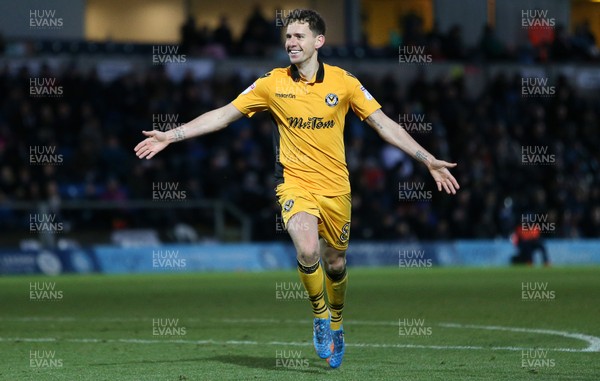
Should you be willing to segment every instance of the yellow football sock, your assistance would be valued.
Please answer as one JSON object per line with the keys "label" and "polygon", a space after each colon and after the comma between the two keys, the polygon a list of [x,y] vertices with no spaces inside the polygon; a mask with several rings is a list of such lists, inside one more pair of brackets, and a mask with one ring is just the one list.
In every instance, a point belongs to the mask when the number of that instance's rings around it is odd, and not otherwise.
{"label": "yellow football sock", "polygon": [[329,317],[329,312],[325,301],[324,294],[323,277],[324,277],[322,268],[319,260],[317,263],[311,266],[305,266],[298,262],[298,272],[301,280],[308,294],[309,300],[312,306],[314,317],[319,318],[325,318]]}
{"label": "yellow football sock", "polygon": [[344,306],[345,296],[348,278],[346,269],[344,268],[343,272],[338,274],[326,274],[326,287],[330,310],[331,312],[331,330],[339,330],[341,327],[343,322],[342,313]]}

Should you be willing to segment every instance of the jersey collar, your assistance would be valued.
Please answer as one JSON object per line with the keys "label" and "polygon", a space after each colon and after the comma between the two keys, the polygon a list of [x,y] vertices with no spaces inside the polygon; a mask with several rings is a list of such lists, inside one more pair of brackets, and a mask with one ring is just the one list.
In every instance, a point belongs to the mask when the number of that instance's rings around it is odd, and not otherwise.
{"label": "jersey collar", "polygon": [[[323,62],[319,59],[318,58],[319,67],[316,74],[315,82],[323,82],[324,76],[324,66]],[[298,82],[301,78],[299,71],[295,64],[292,64],[290,67],[291,76],[294,81]]]}

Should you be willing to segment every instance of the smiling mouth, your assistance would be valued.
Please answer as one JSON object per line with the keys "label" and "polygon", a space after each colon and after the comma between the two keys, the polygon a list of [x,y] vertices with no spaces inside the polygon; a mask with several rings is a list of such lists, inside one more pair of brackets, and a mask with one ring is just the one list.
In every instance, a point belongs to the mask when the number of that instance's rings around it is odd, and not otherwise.
{"label": "smiling mouth", "polygon": [[302,51],[300,50],[294,50],[290,49],[289,51],[288,49],[288,54],[295,55],[300,53]]}

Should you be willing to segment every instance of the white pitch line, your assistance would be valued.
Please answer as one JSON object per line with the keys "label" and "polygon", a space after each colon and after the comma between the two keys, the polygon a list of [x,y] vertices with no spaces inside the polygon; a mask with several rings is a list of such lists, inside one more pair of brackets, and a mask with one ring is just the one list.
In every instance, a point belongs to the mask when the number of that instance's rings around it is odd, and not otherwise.
{"label": "white pitch line", "polygon": [[[586,341],[589,346],[581,351],[588,352],[600,352],[600,338],[595,336],[578,333],[545,329],[495,326],[449,323],[440,323],[438,326],[449,328],[479,329],[517,332],[554,335]],[[219,322],[237,324],[275,324],[280,323],[305,324],[309,324],[310,320],[288,320],[266,319],[220,319]],[[388,326],[397,326],[399,322],[373,321],[350,320],[346,325]]]}
{"label": "white pitch line", "polygon": [[[600,352],[600,338],[595,336],[580,333],[543,329],[481,325],[450,323],[442,323],[437,325],[446,328],[491,330],[553,335],[585,341],[588,345],[585,349],[563,348],[550,348],[548,350],[568,352]],[[27,322],[36,321],[45,322],[49,321],[56,322],[94,321],[101,322],[151,321],[153,319],[148,317],[121,318],[117,317],[105,318],[94,318],[84,319],[73,317],[18,317],[12,318],[0,317],[0,321],[18,321]],[[276,319],[260,318],[238,319],[214,319],[188,318],[182,320],[190,322],[208,322],[234,324],[311,324],[309,319]],[[532,348],[510,347],[452,346],[439,346],[431,345],[427,346],[407,344],[361,344],[355,343],[348,346],[383,348],[423,348],[434,349],[511,350],[526,350]],[[398,326],[398,321],[371,321],[351,320],[346,323],[352,325],[379,326]],[[57,340],[50,338],[25,338],[20,341],[52,341]],[[216,342],[212,340],[192,341],[197,344],[224,343],[233,343],[232,341],[226,342]],[[111,342],[103,339],[67,339],[71,340],[77,340],[93,342]],[[171,342],[188,343],[190,340],[156,340],[160,343]],[[122,339],[114,342],[134,342],[138,339]],[[303,343],[285,343],[285,345],[310,345]],[[261,343],[261,344],[278,345],[280,342]],[[0,341],[16,341],[6,339],[0,338]],[[258,345],[258,342],[248,342]],[[152,342],[147,340],[141,340],[145,342]]]}
{"label": "white pitch line", "polygon": [[588,347],[580,351],[585,352],[600,352],[600,338],[595,336],[578,333],[574,333],[547,329],[537,329],[512,327],[477,325],[467,324],[467,325],[452,323],[443,323],[438,325],[440,326],[450,328],[472,329],[493,330],[541,334],[555,335],[569,338],[582,340],[588,342]]}
{"label": "white pitch line", "polygon": [[[262,346],[266,345],[279,346],[303,346],[312,347],[313,344],[308,342],[287,342],[275,341],[263,342],[244,340],[245,341],[233,340],[221,341],[212,339],[204,340],[164,339],[108,339],[86,338],[61,339],[55,338],[0,338],[0,342],[38,342],[42,343],[55,342],[90,343],[115,343],[138,344],[181,344],[204,345],[243,345]],[[360,343],[351,343],[346,343],[346,347],[369,348],[421,349],[450,350],[477,350],[510,351],[541,350],[560,352],[586,352],[585,350],[569,348],[533,348],[506,346],[499,347],[439,345],[394,344]]]}

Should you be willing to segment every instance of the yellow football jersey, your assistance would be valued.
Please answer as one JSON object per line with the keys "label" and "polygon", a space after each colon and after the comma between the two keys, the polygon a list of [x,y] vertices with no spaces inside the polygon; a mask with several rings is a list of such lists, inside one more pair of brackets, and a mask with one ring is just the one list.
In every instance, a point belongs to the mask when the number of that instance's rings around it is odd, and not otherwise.
{"label": "yellow football jersey", "polygon": [[314,78],[310,81],[303,81],[296,66],[292,65],[286,68],[276,68],[257,80],[237,97],[232,103],[240,112],[250,117],[256,112],[268,110],[276,126],[275,133],[276,172],[277,182],[291,182],[299,185],[313,193],[326,196],[337,196],[350,193],[350,187],[346,162],[343,133],[346,113],[350,107],[362,121],[381,106],[352,74],[338,67],[325,64],[319,61],[319,68]]}

